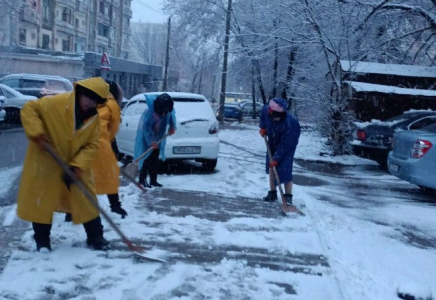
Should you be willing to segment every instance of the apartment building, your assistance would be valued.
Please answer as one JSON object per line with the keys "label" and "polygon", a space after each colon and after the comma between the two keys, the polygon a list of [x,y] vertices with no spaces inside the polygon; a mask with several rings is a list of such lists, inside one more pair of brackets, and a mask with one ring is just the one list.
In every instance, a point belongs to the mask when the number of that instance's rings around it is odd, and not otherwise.
{"label": "apartment building", "polygon": [[4,21],[0,27],[0,46],[15,46],[75,53],[79,54],[87,52],[106,53],[111,56],[125,59],[129,59],[129,42],[131,34],[130,21],[132,17],[131,0],[0,0],[0,4],[4,4],[0,16]]}

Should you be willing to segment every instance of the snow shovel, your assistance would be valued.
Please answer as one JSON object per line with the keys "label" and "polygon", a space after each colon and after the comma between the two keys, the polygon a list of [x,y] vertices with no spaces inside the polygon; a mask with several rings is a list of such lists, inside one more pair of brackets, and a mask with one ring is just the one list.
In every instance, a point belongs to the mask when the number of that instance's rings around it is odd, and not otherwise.
{"label": "snow shovel", "polygon": [[68,165],[63,161],[52,147],[48,143],[44,142],[43,147],[49,154],[58,164],[65,173],[72,179],[73,183],[77,186],[90,202],[103,216],[121,238],[123,242],[127,245],[130,251],[144,259],[154,261],[165,262],[165,261],[158,259],[148,257],[141,253],[145,251],[150,249],[145,247],[134,245],[132,241],[128,239],[118,226],[114,222],[104,210],[100,208],[96,196],[91,193],[88,189],[75,175],[70,169]]}
{"label": "snow shovel", "polygon": [[[136,177],[139,170],[138,164],[141,159],[154,149],[153,147],[150,147],[135,160],[126,166],[124,171],[122,171],[123,175],[127,175],[125,176],[130,179]],[[165,134],[162,138],[157,141],[158,146],[168,135],[169,134]]]}
{"label": "snow shovel", "polygon": [[147,191],[143,185],[136,181],[134,177],[131,177],[129,173],[128,173],[122,168],[120,168],[120,171],[123,175],[125,177],[141,190],[141,191],[146,192],[148,192]]}
{"label": "snow shovel", "polygon": [[[285,215],[289,212],[291,212],[299,214],[304,216],[304,213],[298,209],[295,205],[287,205],[286,199],[281,185],[277,171],[275,166],[272,166],[272,171],[274,175],[275,181],[277,182],[280,195],[282,199],[282,203],[281,210]],[[274,161],[273,160],[272,154],[269,146],[268,141],[266,136],[264,136],[264,138],[270,162]]]}

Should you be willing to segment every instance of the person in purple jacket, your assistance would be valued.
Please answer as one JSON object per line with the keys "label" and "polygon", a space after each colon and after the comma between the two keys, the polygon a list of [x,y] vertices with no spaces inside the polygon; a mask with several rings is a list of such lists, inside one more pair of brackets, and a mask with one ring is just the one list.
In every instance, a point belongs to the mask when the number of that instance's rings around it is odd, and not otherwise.
{"label": "person in purple jacket", "polygon": [[[285,196],[287,204],[292,206],[292,197],[293,163],[294,157],[300,134],[300,125],[297,119],[287,111],[287,101],[281,98],[275,98],[270,100],[268,104],[263,107],[260,118],[259,132],[262,137],[267,136],[272,156],[272,162],[269,158],[267,151],[266,156],[266,173],[269,174],[269,182],[270,190],[265,198],[262,199],[265,201],[273,201],[277,200],[277,184],[284,184]],[[280,182],[278,183],[275,181],[273,171],[269,170],[274,166],[276,168]]]}

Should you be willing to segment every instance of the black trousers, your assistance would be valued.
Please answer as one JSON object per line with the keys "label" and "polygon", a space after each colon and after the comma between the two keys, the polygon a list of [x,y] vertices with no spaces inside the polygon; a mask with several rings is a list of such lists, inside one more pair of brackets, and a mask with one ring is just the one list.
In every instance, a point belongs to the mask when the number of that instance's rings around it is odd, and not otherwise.
{"label": "black trousers", "polygon": [[116,194],[107,194],[107,195],[110,205],[111,208],[121,207],[121,204],[119,200],[119,196],[118,193]]}
{"label": "black trousers", "polygon": [[[32,226],[34,231],[34,238],[37,243],[43,243],[50,242],[50,235],[52,224],[44,224],[32,222]],[[83,224],[85,230],[89,239],[99,238],[103,236],[103,227],[100,216],[96,218]]]}
{"label": "black trousers", "polygon": [[146,158],[144,162],[140,171],[139,180],[140,184],[141,183],[145,182],[147,175],[147,173],[150,177],[150,184],[158,182],[157,181],[157,177],[159,165],[159,149],[154,149],[156,150],[153,150],[149,157]]}

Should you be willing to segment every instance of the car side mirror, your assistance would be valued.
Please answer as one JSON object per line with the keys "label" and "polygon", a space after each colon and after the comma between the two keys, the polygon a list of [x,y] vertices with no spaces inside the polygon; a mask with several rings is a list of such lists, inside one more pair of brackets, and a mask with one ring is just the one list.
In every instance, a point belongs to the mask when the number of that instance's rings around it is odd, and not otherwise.
{"label": "car side mirror", "polygon": [[0,100],[5,100],[6,99],[5,96],[0,96]]}

